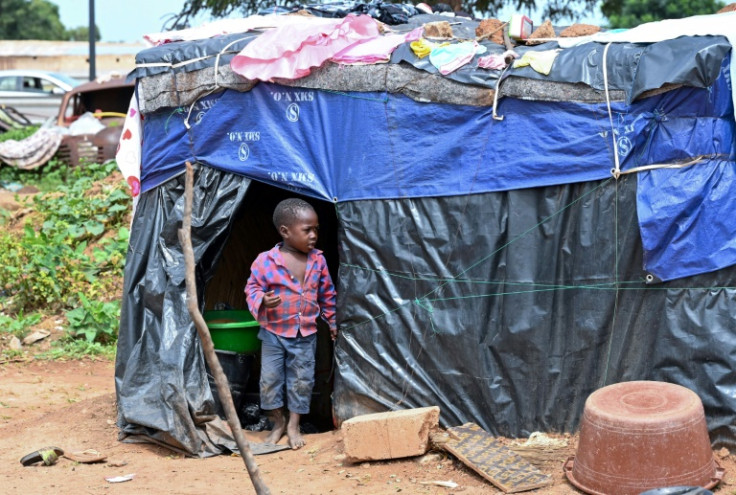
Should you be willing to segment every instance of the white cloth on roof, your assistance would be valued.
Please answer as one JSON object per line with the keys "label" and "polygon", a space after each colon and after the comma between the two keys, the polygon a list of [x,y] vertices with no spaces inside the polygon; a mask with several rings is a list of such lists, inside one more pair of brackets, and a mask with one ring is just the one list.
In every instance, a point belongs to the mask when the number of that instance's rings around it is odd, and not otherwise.
{"label": "white cloth on roof", "polygon": [[270,15],[255,15],[244,18],[232,19],[223,19],[204,24],[200,26],[180,30],[146,34],[142,37],[152,46],[157,46],[176,41],[184,41],[197,40],[235,33],[244,33],[252,30],[272,28],[308,23],[315,25],[328,24],[335,19],[294,15]]}

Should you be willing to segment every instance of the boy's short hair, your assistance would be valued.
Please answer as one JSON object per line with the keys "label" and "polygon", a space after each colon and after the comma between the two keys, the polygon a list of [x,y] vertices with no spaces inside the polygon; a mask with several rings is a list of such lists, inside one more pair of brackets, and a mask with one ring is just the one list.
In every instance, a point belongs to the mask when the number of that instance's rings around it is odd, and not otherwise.
{"label": "boy's short hair", "polygon": [[280,202],[276,207],[273,214],[273,223],[277,230],[278,230],[281,225],[290,226],[297,218],[300,211],[307,210],[315,211],[312,205],[305,201],[297,198],[289,198]]}

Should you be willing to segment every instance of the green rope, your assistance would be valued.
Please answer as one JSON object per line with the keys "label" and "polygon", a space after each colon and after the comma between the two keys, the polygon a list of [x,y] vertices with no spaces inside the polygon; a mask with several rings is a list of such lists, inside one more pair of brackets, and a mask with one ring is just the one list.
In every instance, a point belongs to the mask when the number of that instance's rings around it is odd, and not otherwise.
{"label": "green rope", "polygon": [[[544,218],[539,222],[521,233],[498,248],[471,265],[467,268],[456,275],[451,280],[461,276],[491,258],[496,254],[533,231],[546,222],[562,213],[568,209],[607,184],[614,179],[608,179],[591,190],[577,198],[559,210]],[[424,298],[446,286],[450,281],[443,283],[425,295]]]}
{"label": "green rope", "polygon": [[363,320],[354,324],[349,327],[345,328],[341,328],[341,332],[345,332],[352,329],[365,324],[378,320],[391,314],[398,311],[410,303],[411,302],[407,301],[394,308],[376,316]]}
{"label": "green rope", "polygon": [[[606,361],[602,377],[601,387],[606,385],[608,381],[608,374],[610,367],[610,361],[611,359],[613,338],[616,327],[616,321],[618,312],[619,290],[618,280],[619,264],[619,259],[618,249],[619,245],[618,230],[618,207],[619,203],[618,198],[618,180],[615,180],[615,186],[614,209],[614,272],[615,290],[613,312],[611,322],[611,329],[609,333],[608,344],[606,354]],[[614,148],[614,153],[618,152]]]}
{"label": "green rope", "polygon": [[165,122],[164,129],[165,133],[168,134],[168,129],[171,118],[175,115],[186,113],[184,109],[180,107],[177,107],[171,111]]}
{"label": "green rope", "polygon": [[[623,290],[662,291],[687,290],[692,291],[736,290],[735,286],[720,286],[700,287],[644,286],[644,279],[632,281],[619,280],[618,273],[619,269],[618,250],[618,183],[616,182],[614,226],[615,247],[614,281],[570,285],[527,282],[494,281],[470,279],[460,277],[542,225],[606,185],[613,179],[608,179],[596,187],[572,201],[557,211],[551,214],[457,274],[451,277],[414,276],[404,273],[365,267],[348,263],[340,263],[341,267],[362,270],[399,279],[439,283],[436,287],[423,296],[417,297],[410,301],[405,301],[394,308],[383,313],[361,321],[343,329],[347,331],[357,327],[380,319],[398,311],[412,303],[428,312],[433,333],[438,333],[433,320],[434,303],[444,301],[518,295],[561,290],[593,290],[616,291],[612,329],[617,315],[618,293]],[[456,284],[500,285],[518,287],[529,287],[529,290],[516,290],[461,296],[429,298],[429,296],[451,283]],[[611,349],[609,345],[606,367],[606,374],[609,367]]]}
{"label": "green rope", "polygon": [[[425,299],[425,301],[434,302],[456,300],[481,298],[501,296],[516,295],[563,290],[604,290],[617,292],[623,290],[640,290],[644,291],[651,290],[711,290],[722,289],[729,290],[736,290],[736,287],[702,287],[698,288],[690,287],[632,287],[628,288],[612,287],[599,287],[582,285],[576,286],[564,286],[550,286],[538,289],[533,289],[521,291],[509,291],[484,294],[476,294],[464,296],[454,296],[450,297]],[[414,301],[421,306],[418,299]]]}
{"label": "green rope", "polygon": [[[343,262],[340,266],[386,275],[393,278],[405,279],[412,281],[441,282],[492,285],[512,285],[568,287],[564,284],[524,282],[500,281],[495,281],[472,279],[465,279],[450,277],[412,276],[403,272],[393,272],[383,269],[375,269]],[[605,285],[612,285],[617,282],[612,281],[610,282],[602,282],[598,284],[585,284],[583,287],[595,287]],[[644,284],[644,279],[636,281],[619,281],[618,284]],[[574,287],[581,287],[581,285],[575,285]]]}

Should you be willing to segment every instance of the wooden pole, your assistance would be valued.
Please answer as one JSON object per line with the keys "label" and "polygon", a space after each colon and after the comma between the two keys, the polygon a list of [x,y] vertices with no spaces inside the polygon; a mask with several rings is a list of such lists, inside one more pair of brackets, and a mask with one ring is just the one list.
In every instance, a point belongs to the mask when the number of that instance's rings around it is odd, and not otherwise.
{"label": "wooden pole", "polygon": [[194,252],[191,241],[191,222],[193,195],[193,171],[191,163],[187,161],[186,166],[185,189],[185,206],[182,222],[182,228],[177,231],[184,255],[186,267],[187,308],[192,318],[201,341],[206,361],[214,377],[218,393],[226,415],[228,424],[232,432],[250,477],[252,483],[258,495],[270,495],[270,491],[261,478],[258,467],[241,428],[234,405],[228,382],[217,357],[208,327],[199,309],[196,288]]}
{"label": "wooden pole", "polygon": [[95,4],[94,0],[89,0],[89,31],[88,35],[89,45],[89,80],[93,82],[96,78],[96,34],[97,36],[95,17]]}

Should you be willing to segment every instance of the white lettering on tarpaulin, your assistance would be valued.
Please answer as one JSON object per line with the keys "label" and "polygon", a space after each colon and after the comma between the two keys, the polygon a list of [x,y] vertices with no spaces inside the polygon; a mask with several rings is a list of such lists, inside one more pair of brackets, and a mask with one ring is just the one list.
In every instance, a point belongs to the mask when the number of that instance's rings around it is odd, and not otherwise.
{"label": "white lettering on tarpaulin", "polygon": [[286,110],[286,118],[291,122],[296,122],[299,120],[299,116],[300,110],[299,105],[295,103],[291,103]]}
{"label": "white lettering on tarpaulin", "polygon": [[247,160],[249,158],[250,154],[250,150],[247,144],[243,142],[243,143],[240,144],[238,151],[238,159],[243,162]]}
{"label": "white lettering on tarpaulin", "polygon": [[194,116],[193,120],[195,124],[199,124],[208,111],[214,107],[216,101],[212,100],[201,100],[196,102],[192,109]]}
{"label": "white lettering on tarpaulin", "polygon": [[626,157],[631,151],[634,145],[628,135],[634,133],[635,129],[634,121],[627,125],[626,120],[626,114],[618,113],[618,124],[616,129],[614,129],[614,135],[616,136],[618,153],[620,157]]}
{"label": "white lettering on tarpaulin", "polygon": [[282,92],[271,92],[272,98],[277,102],[281,101],[292,102],[310,102],[314,101],[314,91],[284,91]]}
{"label": "white lettering on tarpaulin", "polygon": [[272,181],[276,182],[289,183],[312,184],[317,180],[314,174],[309,172],[295,172],[273,171],[268,174]]}
{"label": "white lettering on tarpaulin", "polygon": [[300,118],[301,108],[299,104],[302,103],[307,103],[315,101],[315,91],[271,91],[271,96],[275,102],[283,102],[288,104],[285,111],[286,119],[291,122],[298,122]]}
{"label": "white lettering on tarpaulin", "polygon": [[231,131],[227,133],[228,137],[231,142],[251,142],[260,141],[260,131]]}
{"label": "white lettering on tarpaulin", "polygon": [[216,100],[200,100],[195,103],[194,108],[196,110],[208,110],[214,107]]}
{"label": "white lettering on tarpaulin", "polygon": [[313,173],[297,172],[290,172],[292,182],[307,183],[311,184],[315,181],[315,177]]}
{"label": "white lettering on tarpaulin", "polygon": [[627,156],[630,152],[633,146],[631,140],[626,136],[619,137],[617,142],[618,152],[620,156]]}

